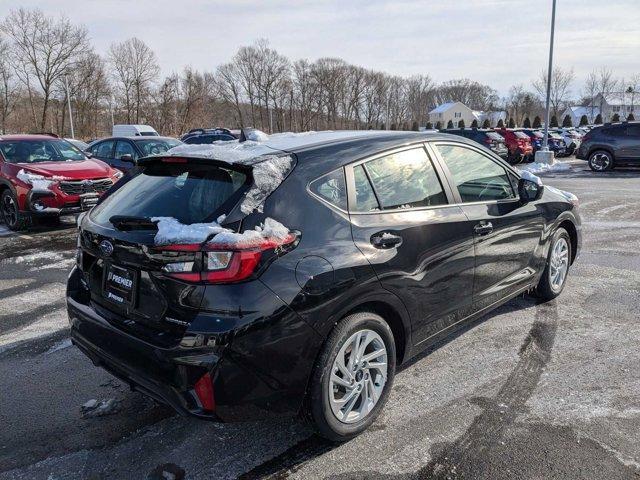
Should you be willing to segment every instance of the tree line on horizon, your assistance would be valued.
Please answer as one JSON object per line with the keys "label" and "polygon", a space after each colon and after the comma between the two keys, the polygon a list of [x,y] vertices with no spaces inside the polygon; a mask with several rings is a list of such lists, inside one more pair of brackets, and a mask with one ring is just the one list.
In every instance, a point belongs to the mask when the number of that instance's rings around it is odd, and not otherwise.
{"label": "tree line on horizon", "polygon": [[[52,132],[62,136],[71,135],[67,104],[71,104],[76,137],[86,139],[109,135],[113,123],[141,123],[153,125],[161,134],[176,136],[192,128],[220,126],[229,128],[254,127],[269,132],[339,129],[383,129],[416,130],[420,127],[438,127],[428,123],[428,111],[446,101],[460,101],[474,110],[507,110],[507,127],[541,124],[546,81],[545,71],[531,83],[531,89],[516,84],[503,99],[493,87],[468,79],[454,79],[437,84],[428,74],[405,77],[352,65],[339,58],[301,59],[293,61],[273,49],[265,39],[240,47],[227,63],[205,73],[186,66],[181,72],[162,76],[155,52],[138,37],[113,43],[103,56],[92,47],[86,26],[74,24],[65,17],[49,17],[39,9],[13,9],[0,23],[0,133]],[[624,84],[633,94],[640,89],[640,74],[627,82],[617,79],[609,69],[603,67],[589,74],[579,103],[585,105],[598,94],[616,91]],[[571,69],[555,68],[552,75],[551,96],[552,126],[571,99],[571,89],[576,77]]]}

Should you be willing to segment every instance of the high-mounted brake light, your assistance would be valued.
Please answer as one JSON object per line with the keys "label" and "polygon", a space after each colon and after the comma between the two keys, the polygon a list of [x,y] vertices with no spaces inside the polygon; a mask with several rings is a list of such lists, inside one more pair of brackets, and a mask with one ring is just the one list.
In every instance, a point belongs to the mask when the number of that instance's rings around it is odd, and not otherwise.
{"label": "high-mounted brake light", "polygon": [[[161,251],[196,253],[202,252],[201,262],[185,261],[179,261],[172,263],[167,263],[162,270],[167,276],[188,282],[219,283],[233,283],[247,279],[254,273],[265,251],[272,250],[291,245],[297,240],[298,236],[291,232],[283,239],[264,239],[259,243],[246,247],[241,248],[233,245],[209,243],[205,244],[193,244],[171,245],[159,247]],[[201,268],[194,272],[199,264]]]}
{"label": "high-mounted brake light", "polygon": [[164,163],[186,163],[189,161],[185,158],[175,157],[166,157],[161,159],[161,161]]}

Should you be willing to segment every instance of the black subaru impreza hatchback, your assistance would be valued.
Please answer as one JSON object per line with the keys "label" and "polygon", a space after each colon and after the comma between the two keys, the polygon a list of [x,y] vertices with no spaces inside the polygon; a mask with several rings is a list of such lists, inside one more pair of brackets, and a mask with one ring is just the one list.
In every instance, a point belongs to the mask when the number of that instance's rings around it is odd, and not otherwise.
{"label": "black subaru impreza hatchback", "polygon": [[374,420],[388,399],[397,367],[456,329],[523,292],[531,292],[548,301],[560,294],[582,241],[576,196],[543,185],[536,176],[518,173],[489,150],[461,137],[435,133],[368,131],[275,135],[261,141],[231,141],[224,144],[181,146],[162,156],[143,159],[79,221],[77,263],[68,280],[67,300],[73,343],[97,364],[133,387],[180,412],[206,419],[233,421],[304,412],[324,437],[344,441],[365,430]]}

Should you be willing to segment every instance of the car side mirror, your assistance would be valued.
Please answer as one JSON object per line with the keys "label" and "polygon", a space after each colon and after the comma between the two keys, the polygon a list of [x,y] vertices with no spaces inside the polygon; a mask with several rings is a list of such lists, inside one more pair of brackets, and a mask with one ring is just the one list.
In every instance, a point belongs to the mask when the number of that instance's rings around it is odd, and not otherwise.
{"label": "car side mirror", "polygon": [[133,158],[131,154],[125,154],[120,157],[120,160],[125,162],[134,163],[135,163]]}
{"label": "car side mirror", "polygon": [[528,172],[524,171],[522,176],[518,182],[518,192],[522,203],[528,203],[540,199],[542,195],[544,187],[540,178]]}

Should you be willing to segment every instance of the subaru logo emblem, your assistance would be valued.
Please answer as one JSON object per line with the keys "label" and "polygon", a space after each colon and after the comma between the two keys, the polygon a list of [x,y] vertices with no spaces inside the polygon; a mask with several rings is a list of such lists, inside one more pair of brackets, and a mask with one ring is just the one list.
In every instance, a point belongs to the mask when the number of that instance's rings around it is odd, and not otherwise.
{"label": "subaru logo emblem", "polygon": [[103,255],[108,256],[109,256],[113,253],[114,249],[112,243],[107,240],[103,240],[99,245],[99,248]]}

